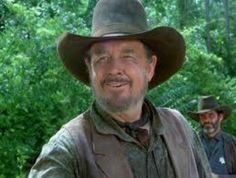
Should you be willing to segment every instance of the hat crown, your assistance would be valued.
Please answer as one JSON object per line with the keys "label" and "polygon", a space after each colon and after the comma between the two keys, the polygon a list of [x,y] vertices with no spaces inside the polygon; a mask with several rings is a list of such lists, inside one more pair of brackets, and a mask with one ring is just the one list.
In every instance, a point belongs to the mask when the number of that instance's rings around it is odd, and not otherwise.
{"label": "hat crown", "polygon": [[213,96],[204,96],[200,98],[199,97],[198,107],[198,111],[203,110],[208,110],[208,109],[210,110],[216,108],[220,106],[215,97]]}
{"label": "hat crown", "polygon": [[147,30],[148,30],[147,23],[146,15],[143,7],[139,1],[137,0],[99,0],[95,7],[93,15],[92,28],[92,36],[96,37],[119,33],[127,34],[131,34],[143,32]]}

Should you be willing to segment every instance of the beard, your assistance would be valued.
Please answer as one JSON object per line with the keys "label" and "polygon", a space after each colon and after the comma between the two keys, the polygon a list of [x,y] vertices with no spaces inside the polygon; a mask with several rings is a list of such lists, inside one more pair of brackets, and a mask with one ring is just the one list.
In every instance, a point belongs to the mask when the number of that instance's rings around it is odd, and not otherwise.
{"label": "beard", "polygon": [[[145,95],[148,89],[148,81],[146,73],[145,72],[143,79],[143,83],[142,87],[138,93],[136,95],[131,92],[133,91],[130,91],[129,95],[125,97],[119,95],[119,93],[113,95],[109,97],[105,95],[101,95],[101,94],[97,92],[95,85],[92,81],[91,85],[92,89],[96,101],[105,111],[109,112],[116,113],[122,112],[127,110],[133,106],[138,105],[136,104],[143,100]],[[130,86],[132,87],[132,82],[130,82]]]}
{"label": "beard", "polygon": [[220,127],[220,122],[219,117],[216,122],[212,123],[213,122],[209,122],[203,123],[202,128],[203,128],[203,132],[209,135],[210,134],[216,133],[217,132],[219,127]]}

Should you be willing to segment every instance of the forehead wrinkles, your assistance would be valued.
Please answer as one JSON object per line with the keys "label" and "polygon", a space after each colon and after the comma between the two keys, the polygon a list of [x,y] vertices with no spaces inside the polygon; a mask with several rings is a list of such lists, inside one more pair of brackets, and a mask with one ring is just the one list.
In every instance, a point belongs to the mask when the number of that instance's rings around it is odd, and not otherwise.
{"label": "forehead wrinkles", "polygon": [[107,49],[106,51],[105,47],[101,46],[94,46],[96,47],[92,47],[90,50],[90,54],[95,55],[99,55],[107,53]]}
{"label": "forehead wrinkles", "polygon": [[135,50],[132,48],[128,47],[123,49],[122,48],[121,53],[129,54],[131,54],[135,53]]}
{"label": "forehead wrinkles", "polygon": [[106,42],[98,43],[93,45],[90,50],[90,54],[93,53],[91,54],[99,55],[107,53],[113,53],[114,51],[116,52],[128,54],[133,53],[138,53],[142,48],[143,47],[141,41],[140,44],[135,41],[120,41],[122,42],[116,41],[112,41],[114,42]]}

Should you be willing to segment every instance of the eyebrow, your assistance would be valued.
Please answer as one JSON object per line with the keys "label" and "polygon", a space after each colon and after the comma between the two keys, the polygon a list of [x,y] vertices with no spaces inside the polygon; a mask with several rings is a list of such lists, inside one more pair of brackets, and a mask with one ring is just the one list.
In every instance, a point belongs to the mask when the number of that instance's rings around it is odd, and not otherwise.
{"label": "eyebrow", "polygon": [[135,54],[135,53],[134,49],[130,48],[124,48],[126,49],[122,49],[121,52],[122,53],[129,54],[132,53],[130,54]]}
{"label": "eyebrow", "polygon": [[[105,48],[101,47],[94,49],[93,54],[96,55],[101,55],[107,53],[107,50]],[[135,53],[134,49],[130,48],[125,48],[121,50],[121,53],[129,54],[132,53],[130,54],[135,54]],[[89,52],[91,56],[91,51],[89,51]]]}
{"label": "eyebrow", "polygon": [[[104,54],[108,51],[104,49],[106,48],[99,47],[99,48],[94,49],[94,55],[99,55]],[[90,53],[91,55],[91,50]]]}

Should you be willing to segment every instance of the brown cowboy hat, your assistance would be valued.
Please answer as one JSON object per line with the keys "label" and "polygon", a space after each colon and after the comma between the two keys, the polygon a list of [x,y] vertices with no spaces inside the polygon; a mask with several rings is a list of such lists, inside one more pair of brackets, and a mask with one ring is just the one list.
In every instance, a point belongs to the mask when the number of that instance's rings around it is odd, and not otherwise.
{"label": "brown cowboy hat", "polygon": [[149,84],[149,88],[152,88],[167,80],[169,78],[180,69],[184,61],[185,53],[185,43],[182,35],[173,28],[169,27],[158,27],[151,30],[148,30],[146,17],[144,9],[140,2],[137,0],[99,0],[94,9],[92,25],[92,35],[88,37],[69,33],[65,33],[60,37],[58,45],[58,53],[64,64],[71,74],[73,74],[78,80],[87,85],[90,85],[89,80],[89,75],[84,60],[88,50],[93,43],[109,40],[123,40],[121,39],[139,40],[148,46],[157,56],[159,61],[153,78]]}
{"label": "brown cowboy hat", "polygon": [[197,121],[199,121],[199,114],[211,111],[213,110],[218,112],[222,112],[224,115],[224,119],[226,119],[230,114],[232,110],[230,106],[226,105],[220,105],[214,96],[200,96],[198,100],[198,111],[194,112],[188,112],[188,115],[192,118]]}

